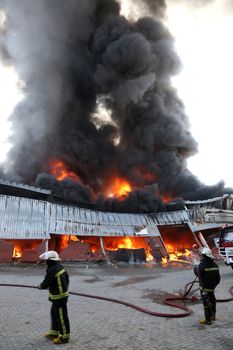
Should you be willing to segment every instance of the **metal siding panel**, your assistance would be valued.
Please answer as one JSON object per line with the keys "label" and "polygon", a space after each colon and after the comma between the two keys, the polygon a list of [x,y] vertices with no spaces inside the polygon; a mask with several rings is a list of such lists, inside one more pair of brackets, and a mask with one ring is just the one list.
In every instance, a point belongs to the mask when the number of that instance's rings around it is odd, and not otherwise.
{"label": "metal siding panel", "polygon": [[127,225],[134,226],[135,224],[135,220],[136,218],[134,214],[129,214],[127,215],[126,213]]}
{"label": "metal siding panel", "polygon": [[130,221],[131,225],[136,226],[141,226],[142,224],[142,216],[140,215],[134,214],[130,214]]}
{"label": "metal siding panel", "polygon": [[108,220],[110,225],[114,225],[115,223],[115,215],[114,217],[113,213],[109,213],[108,216]]}
{"label": "metal siding panel", "polygon": [[101,234],[106,235],[108,234],[108,230],[106,226],[105,225],[101,225],[100,230]]}
{"label": "metal siding panel", "polygon": [[125,225],[129,224],[129,221],[126,214],[119,214],[121,218],[121,222],[124,226]]}
{"label": "metal siding panel", "polygon": [[4,236],[18,238],[49,238],[49,233],[64,234],[91,235],[107,235],[112,236],[135,235],[135,227],[137,226],[148,229],[149,235],[159,235],[156,223],[163,224],[169,224],[187,222],[189,218],[187,211],[182,211],[163,213],[139,214],[129,214],[115,213],[97,212],[76,207],[44,202],[27,198],[22,198],[6,196],[0,196],[0,210],[1,214],[0,229],[0,237]]}
{"label": "metal siding panel", "polygon": [[158,217],[159,224],[167,224],[167,219],[165,215],[163,214],[159,214]]}
{"label": "metal siding panel", "polygon": [[42,239],[49,238],[47,227],[47,203],[42,201],[38,201],[33,199],[8,196],[1,196],[1,225],[0,238],[17,239]]}
{"label": "metal siding panel", "polygon": [[146,217],[147,222],[149,225],[153,225],[158,223],[157,215],[154,214],[156,213],[151,213],[147,215],[143,215]]}
{"label": "metal siding panel", "polygon": [[148,229],[149,236],[156,236],[160,237],[161,236],[157,226],[147,226],[147,231]]}
{"label": "metal siding panel", "polygon": [[184,222],[188,222],[189,221],[189,217],[187,212],[185,211],[181,211],[180,214],[181,220]]}
{"label": "metal siding panel", "polygon": [[84,209],[80,209],[79,214],[80,214],[79,221],[82,222],[86,222],[85,210]]}
{"label": "metal siding panel", "polygon": [[128,226],[124,226],[123,229],[125,236],[133,236],[135,235],[135,231],[134,227]]}
{"label": "metal siding panel", "polygon": [[121,220],[119,214],[120,213],[114,213],[114,220],[116,225],[121,225]]}
{"label": "metal siding panel", "polygon": [[10,181],[4,179],[0,179],[0,184],[1,184],[13,187],[20,188],[28,190],[35,192],[43,193],[47,194],[51,194],[51,190],[47,190],[40,188],[36,188],[38,187],[31,186],[24,184],[22,184]]}
{"label": "metal siding panel", "polygon": [[107,213],[103,213],[103,219],[104,219],[103,223],[107,225],[109,225],[109,214]]}
{"label": "metal siding panel", "polygon": [[91,216],[91,212],[88,210],[86,210],[85,215],[85,221],[86,223],[90,223],[92,218]]}
{"label": "metal siding panel", "polygon": [[136,226],[143,226],[147,224],[145,218],[143,214],[130,214],[130,219],[131,225]]}
{"label": "metal siding panel", "polygon": [[172,223],[176,223],[178,221],[175,215],[171,215],[173,214],[169,212],[170,213],[166,213],[166,218],[168,223],[171,222]]}
{"label": "metal siding panel", "polygon": [[91,220],[92,224],[96,225],[98,221],[97,218],[97,213],[94,211],[90,211],[91,216]]}
{"label": "metal siding panel", "polygon": [[148,225],[149,221],[150,223],[150,216],[148,216],[144,214],[142,214],[141,216],[140,214],[139,220],[140,218],[141,225],[146,225],[144,226]]}

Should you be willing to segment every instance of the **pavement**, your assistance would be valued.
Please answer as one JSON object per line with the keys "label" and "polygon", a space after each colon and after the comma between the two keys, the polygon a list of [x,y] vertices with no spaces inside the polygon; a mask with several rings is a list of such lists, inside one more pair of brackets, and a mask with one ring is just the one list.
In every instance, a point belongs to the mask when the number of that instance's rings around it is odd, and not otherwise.
{"label": "pavement", "polygon": [[[233,302],[217,303],[217,319],[212,326],[200,326],[198,320],[203,318],[203,308],[201,303],[187,303],[192,310],[191,316],[180,318],[155,317],[117,303],[77,296],[69,296],[68,309],[71,326],[71,336],[69,344],[54,345],[51,341],[43,337],[43,333],[50,329],[50,303],[48,299],[48,292],[35,289],[0,286],[0,350],[47,350],[60,348],[66,350],[149,350],[153,349],[164,350],[191,350],[196,349],[215,350],[233,350],[233,326],[232,322],[233,310]],[[164,297],[168,294],[178,294],[182,292],[186,284],[194,279],[193,266],[183,264],[164,267],[152,264],[134,264],[103,265],[82,263],[72,264],[64,263],[70,277],[70,290],[74,292],[96,295],[123,300],[149,310],[164,313],[179,313],[184,311],[162,304]],[[28,265],[20,264],[13,265],[1,264],[0,269],[0,283],[28,285],[37,286],[43,279],[45,272],[45,265],[41,264]],[[215,292],[217,299],[230,298],[229,289],[233,284],[233,270],[219,261],[221,281]]]}

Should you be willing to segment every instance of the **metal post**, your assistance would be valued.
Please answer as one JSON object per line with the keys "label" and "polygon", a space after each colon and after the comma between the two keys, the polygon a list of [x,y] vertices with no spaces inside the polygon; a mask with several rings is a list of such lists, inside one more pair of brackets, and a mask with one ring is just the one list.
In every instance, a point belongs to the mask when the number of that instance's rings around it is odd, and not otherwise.
{"label": "metal post", "polygon": [[106,251],[104,247],[104,244],[103,237],[100,237],[100,242],[101,248],[105,257],[107,261],[107,263],[110,263],[110,260],[108,254],[107,255]]}
{"label": "metal post", "polygon": [[48,239],[46,239],[45,246],[46,249],[45,249],[47,253],[48,249]]}
{"label": "metal post", "polygon": [[104,246],[103,238],[101,236],[100,238],[100,242],[101,248],[103,252],[103,253],[106,257],[106,252]]}

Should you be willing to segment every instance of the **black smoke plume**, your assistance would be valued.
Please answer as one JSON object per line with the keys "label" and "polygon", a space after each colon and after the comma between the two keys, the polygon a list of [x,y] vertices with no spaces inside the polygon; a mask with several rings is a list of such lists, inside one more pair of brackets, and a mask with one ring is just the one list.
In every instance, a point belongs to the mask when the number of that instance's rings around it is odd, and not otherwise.
{"label": "black smoke plume", "polygon": [[[51,189],[68,200],[76,197],[80,200],[95,202],[95,209],[131,212],[163,210],[164,206],[163,198],[201,199],[222,194],[225,190],[222,183],[212,187],[206,187],[186,168],[186,159],[197,152],[197,144],[189,130],[189,122],[183,105],[171,83],[171,77],[179,72],[181,64],[174,48],[174,38],[163,23],[165,4],[163,0],[137,0],[143,5],[148,6],[153,17],[143,17],[136,20],[127,20],[121,13],[121,3],[113,0],[19,0],[5,0],[3,9],[7,15],[7,21],[0,42],[1,51],[15,67],[20,77],[25,83],[25,97],[12,114],[12,134],[11,139],[13,146],[4,165],[4,175],[11,179]],[[104,194],[104,186],[113,176],[118,176],[128,181],[133,187],[133,191],[123,198],[107,198]],[[68,170],[78,175],[80,182],[70,180],[58,181],[52,176],[49,165],[51,160],[60,160],[64,162]],[[103,111],[100,106],[112,117],[107,120],[103,118]]]}

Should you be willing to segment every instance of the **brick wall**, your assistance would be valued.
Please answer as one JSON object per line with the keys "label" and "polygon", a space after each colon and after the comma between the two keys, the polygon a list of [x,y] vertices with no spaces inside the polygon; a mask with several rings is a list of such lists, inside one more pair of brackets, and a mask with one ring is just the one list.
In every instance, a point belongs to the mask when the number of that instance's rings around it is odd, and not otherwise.
{"label": "brick wall", "polygon": [[[45,241],[39,241],[34,244],[35,246],[34,248],[30,248],[30,241],[27,248],[22,248],[22,255],[19,259],[13,258],[14,241],[10,241],[0,240],[0,263],[7,263],[19,260],[22,262],[29,262],[33,263],[34,262],[39,261],[39,257],[46,249],[46,245]],[[70,241],[67,247],[59,253],[60,256],[63,261],[95,261],[106,260],[101,250],[99,250],[94,254],[90,252],[89,245],[85,243]],[[53,242],[49,245],[49,249],[51,250],[55,249]],[[23,244],[22,242],[15,240],[16,244]]]}
{"label": "brick wall", "polygon": [[0,263],[5,263],[14,261],[13,260],[12,256],[13,254],[13,243],[9,242],[5,242],[4,240],[0,240]]}
{"label": "brick wall", "polygon": [[[0,263],[5,263],[14,261],[29,262],[31,263],[39,261],[39,257],[46,249],[46,242],[39,240],[0,240]],[[51,239],[49,240],[48,249],[57,251],[63,261],[102,261],[107,260],[100,247],[95,253],[90,252],[90,247],[88,243],[77,241],[68,241],[68,239],[62,247],[61,242],[61,236],[57,235],[51,235]],[[157,237],[148,239],[148,242],[152,250],[152,253],[155,258],[158,258],[158,256],[166,255],[166,252],[162,251],[162,247],[161,240],[160,242]],[[18,259],[13,259],[13,251],[14,245],[21,248],[22,256]],[[118,255],[115,253],[107,253],[110,259],[112,255]]]}

